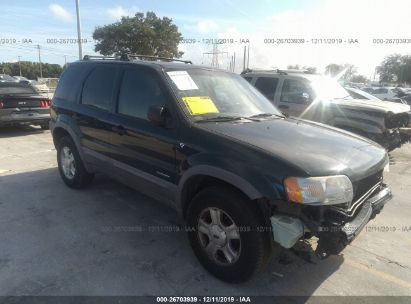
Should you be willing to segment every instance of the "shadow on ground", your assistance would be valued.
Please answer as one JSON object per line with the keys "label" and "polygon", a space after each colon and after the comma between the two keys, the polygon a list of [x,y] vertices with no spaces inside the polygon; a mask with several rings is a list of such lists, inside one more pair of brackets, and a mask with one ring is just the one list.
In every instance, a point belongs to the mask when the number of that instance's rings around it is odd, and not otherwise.
{"label": "shadow on ground", "polygon": [[45,132],[45,131],[40,128],[39,126],[35,126],[26,124],[20,124],[16,125],[12,125],[0,126],[0,138],[17,137],[37,134]]}
{"label": "shadow on ground", "polygon": [[70,189],[63,185],[56,168],[12,175],[0,176],[0,295],[226,295],[289,295],[310,296],[332,274],[337,270],[343,261],[343,256],[334,256],[322,261],[308,259],[309,253],[303,254],[285,250],[279,260],[273,260],[265,271],[246,283],[238,285],[221,282],[210,275],[199,265],[190,248],[184,232],[167,232],[168,227],[178,227],[181,223],[176,212],[104,176],[97,176],[91,188],[79,191]]}

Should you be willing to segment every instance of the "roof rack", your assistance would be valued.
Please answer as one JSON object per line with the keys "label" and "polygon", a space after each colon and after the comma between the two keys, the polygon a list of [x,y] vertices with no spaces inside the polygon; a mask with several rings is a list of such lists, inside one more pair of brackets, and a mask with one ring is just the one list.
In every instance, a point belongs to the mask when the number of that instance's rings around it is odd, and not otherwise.
{"label": "roof rack", "polygon": [[83,58],[83,60],[91,60],[95,59],[108,60],[118,60],[119,58],[120,57],[110,56],[106,56],[90,55],[85,55]]}
{"label": "roof rack", "polygon": [[89,55],[85,55],[82,60],[94,60],[92,59],[101,60],[114,60],[131,61],[131,60],[136,58],[140,60],[143,60],[143,58],[153,59],[157,60],[182,62],[186,64],[193,64],[192,61],[187,60],[183,60],[171,58],[156,56],[147,55],[135,54],[123,54],[120,56],[107,56]]}
{"label": "roof rack", "polygon": [[287,75],[291,73],[315,74],[307,70],[303,70],[291,69],[287,70],[275,69],[270,70],[258,69],[252,70],[254,69],[246,69],[240,74],[244,74],[254,72],[273,72],[277,73],[281,75]]}
{"label": "roof rack", "polygon": [[193,64],[192,61],[165,57],[156,56],[137,54],[125,54],[120,57],[128,58],[128,60],[130,60],[129,58],[137,58],[141,60],[143,60],[143,58],[154,59],[158,60],[171,61],[181,62],[187,64]]}
{"label": "roof rack", "polygon": [[248,68],[244,70],[240,73],[243,74],[254,72],[271,72],[282,73],[286,73],[278,69],[250,69]]}

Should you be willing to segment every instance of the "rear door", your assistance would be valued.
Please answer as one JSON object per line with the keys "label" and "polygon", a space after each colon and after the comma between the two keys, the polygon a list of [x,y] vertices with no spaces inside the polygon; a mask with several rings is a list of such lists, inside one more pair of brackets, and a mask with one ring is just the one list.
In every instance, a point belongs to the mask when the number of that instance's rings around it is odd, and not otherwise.
{"label": "rear door", "polygon": [[309,105],[315,97],[312,89],[308,80],[301,78],[285,78],[283,81],[279,98],[277,105],[278,108],[284,113],[291,116],[300,116]]}
{"label": "rear door", "polygon": [[[122,80],[119,89],[117,103],[111,122],[111,133],[110,140],[113,147],[113,158],[119,162],[123,169],[152,183],[166,185],[174,182],[176,177],[175,158],[175,149],[177,134],[177,122],[173,117],[172,109],[170,105],[171,95],[158,73],[150,68],[138,66],[131,66],[123,69]],[[154,126],[147,118],[147,113],[150,106],[165,106],[169,110],[171,123],[166,127]]]}
{"label": "rear door", "polygon": [[86,148],[86,152],[95,152],[108,155],[110,146],[109,143],[111,128],[109,121],[109,117],[113,102],[114,94],[119,69],[113,65],[105,64],[103,65],[96,65],[90,72],[83,85],[81,96],[81,105],[73,116],[82,134],[81,139],[82,146]]}

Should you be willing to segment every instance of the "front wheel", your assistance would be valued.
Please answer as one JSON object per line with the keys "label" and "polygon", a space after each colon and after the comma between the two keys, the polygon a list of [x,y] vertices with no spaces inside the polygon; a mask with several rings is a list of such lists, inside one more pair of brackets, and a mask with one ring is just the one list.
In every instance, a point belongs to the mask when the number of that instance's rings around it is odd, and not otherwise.
{"label": "front wheel", "polygon": [[264,225],[256,209],[248,199],[236,191],[221,187],[210,187],[198,193],[191,202],[187,215],[188,232],[189,240],[195,254],[205,269],[215,276],[225,281],[232,282],[244,282],[264,266],[269,254],[267,234],[261,229]]}
{"label": "front wheel", "polygon": [[67,136],[60,139],[57,146],[57,157],[59,172],[62,178],[66,185],[72,188],[82,188],[88,186],[91,182],[94,175],[86,171],[82,161],[73,140]]}

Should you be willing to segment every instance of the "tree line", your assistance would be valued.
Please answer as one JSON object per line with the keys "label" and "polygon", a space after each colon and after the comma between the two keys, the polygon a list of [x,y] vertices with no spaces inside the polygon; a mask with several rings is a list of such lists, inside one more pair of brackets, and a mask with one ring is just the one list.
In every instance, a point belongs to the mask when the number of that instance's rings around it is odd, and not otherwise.
{"label": "tree line", "polygon": [[[0,63],[0,73],[9,75],[14,76],[20,76],[20,67],[21,69],[21,75],[29,79],[34,80],[40,77],[40,64],[36,62],[24,61],[19,62],[4,62]],[[41,65],[43,78],[59,78],[62,72],[63,68],[58,64],[41,63]]]}

